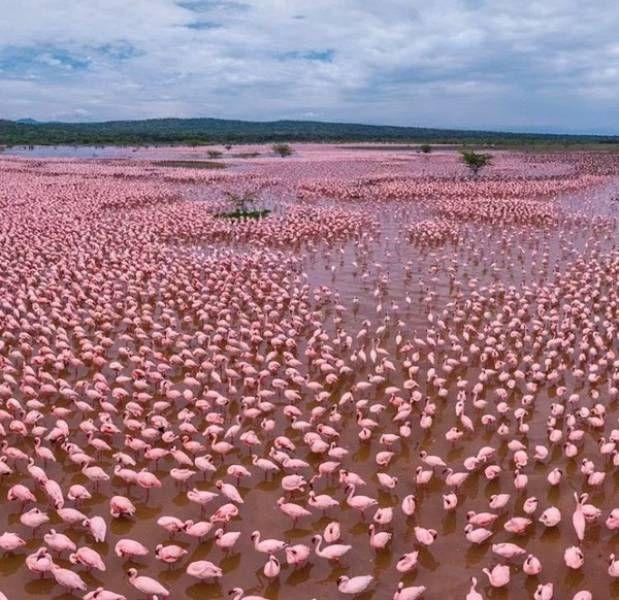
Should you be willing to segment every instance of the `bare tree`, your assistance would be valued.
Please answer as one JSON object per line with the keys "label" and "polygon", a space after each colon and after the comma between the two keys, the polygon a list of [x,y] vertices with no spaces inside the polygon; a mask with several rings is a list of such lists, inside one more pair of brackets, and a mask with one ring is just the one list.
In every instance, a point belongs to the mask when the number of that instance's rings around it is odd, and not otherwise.
{"label": "bare tree", "polygon": [[256,201],[256,192],[244,192],[243,194],[239,194],[232,192],[224,192],[227,197],[234,205],[236,210],[240,213],[247,213],[247,204],[252,203]]}
{"label": "bare tree", "polygon": [[284,143],[280,143],[276,144],[273,144],[272,149],[275,153],[282,157],[290,156],[294,152],[292,147],[288,144]]}

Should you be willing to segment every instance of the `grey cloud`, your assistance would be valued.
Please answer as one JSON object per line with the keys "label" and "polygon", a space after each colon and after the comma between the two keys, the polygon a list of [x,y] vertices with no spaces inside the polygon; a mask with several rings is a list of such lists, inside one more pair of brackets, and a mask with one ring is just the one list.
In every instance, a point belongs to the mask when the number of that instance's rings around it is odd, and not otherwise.
{"label": "grey cloud", "polygon": [[[94,119],[170,116],[214,116],[252,119],[303,118],[309,114],[329,119],[448,127],[618,130],[616,100],[619,90],[619,48],[615,33],[619,25],[619,5],[609,0],[584,3],[573,0],[522,1],[444,0],[437,4],[413,0],[287,0],[131,0],[107,0],[91,4],[76,0],[21,0],[6,7],[0,25],[0,85],[3,91],[2,117]],[[63,97],[63,104],[49,98]]]}

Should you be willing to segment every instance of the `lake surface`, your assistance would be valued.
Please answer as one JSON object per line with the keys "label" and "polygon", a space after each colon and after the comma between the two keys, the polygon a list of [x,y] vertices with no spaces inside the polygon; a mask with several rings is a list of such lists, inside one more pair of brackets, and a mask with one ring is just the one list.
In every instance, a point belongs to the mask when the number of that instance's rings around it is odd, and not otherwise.
{"label": "lake surface", "polygon": [[[433,202],[343,201],[326,197],[300,204],[315,208],[343,208],[371,218],[375,226],[353,240],[299,242],[282,250],[300,259],[299,272],[289,274],[309,283],[312,310],[329,340],[330,353],[355,370],[329,387],[328,408],[337,407],[342,422],[320,419],[339,428],[335,443],[349,452],[340,462],[368,483],[356,492],[376,498],[380,507],[394,507],[394,522],[381,528],[394,534],[387,550],[375,551],[369,547],[368,525],[375,510],[368,510],[366,520],[345,504],[345,493],[335,478],[322,478],[313,485],[316,493],[333,495],[342,507],[301,519],[295,526],[276,507],[282,493],[280,476],[266,479],[252,464],[249,450],[239,443],[210,476],[193,476],[189,486],[213,491],[215,479],[233,480],[225,473],[231,464],[241,464],[253,473],[238,486],[245,503],[227,529],[241,532],[241,538],[230,555],[216,547],[212,531],[202,543],[180,533],[172,540],[155,522],[161,514],[199,521],[203,513],[168,475],[174,464],[169,458],[154,464],[135,452],[138,468],[147,467],[166,484],[147,495],[135,486],[128,488],[115,478],[94,488],[61,450],[55,449],[59,462],[45,465],[47,473],[65,489],[77,482],[88,486],[94,497],[78,506],[87,515],[103,515],[110,526],[107,542],[94,544],[82,527],[66,527],[50,509],[51,522],[33,534],[20,524],[21,506],[6,503],[0,517],[0,531],[16,531],[27,540],[27,548],[0,558],[0,589],[11,599],[50,597],[58,600],[71,598],[48,577],[41,580],[23,569],[24,555],[38,549],[49,526],[63,531],[79,544],[93,545],[106,561],[107,573],[77,569],[91,589],[101,584],[132,599],[139,598],[124,574],[131,565],[167,585],[173,598],[220,599],[235,585],[274,600],[338,599],[336,580],[341,575],[373,574],[376,583],[357,600],[390,600],[400,579],[407,585],[426,585],[428,600],[444,597],[463,599],[474,574],[486,596],[493,599],[532,598],[538,582],[554,581],[556,598],[569,600],[578,589],[590,589],[596,600],[619,597],[619,587],[606,573],[608,554],[617,551],[617,536],[606,530],[602,522],[617,503],[619,484],[617,469],[599,460],[598,438],[617,426],[617,400],[609,401],[610,369],[599,384],[582,383],[570,374],[574,357],[566,352],[551,364],[569,364],[565,378],[566,396],[578,392],[587,406],[593,389],[607,408],[607,425],[601,432],[587,428],[576,460],[564,457],[560,444],[552,446],[546,462],[529,462],[527,490],[520,492],[513,488],[512,454],[506,441],[517,438],[531,450],[538,444],[547,444],[547,421],[550,403],[559,402],[556,386],[541,383],[527,417],[528,433],[519,433],[512,414],[504,416],[510,432],[505,438],[479,422],[483,412],[495,413],[497,383],[483,391],[489,407],[473,409],[471,389],[485,367],[465,344],[465,326],[487,327],[486,317],[458,324],[453,321],[453,306],[461,307],[470,319],[475,294],[490,296],[488,289],[501,284],[518,292],[549,286],[578,263],[591,261],[618,248],[617,224],[601,229],[593,217],[616,219],[619,183],[611,177],[601,185],[559,195],[555,201],[563,218],[550,228],[462,221],[460,242],[434,245],[412,244],[408,229],[417,222],[443,218]],[[302,568],[286,567],[274,582],[261,573],[267,556],[254,551],[249,534],[257,528],[266,537],[306,544],[333,519],[342,523],[342,542],[353,546],[339,566],[315,556]],[[427,486],[414,482],[422,448],[441,457],[457,471],[484,446],[494,446],[502,473],[491,482],[476,470],[458,491],[458,510],[443,511],[442,498],[448,491],[440,468]],[[412,435],[395,443],[393,461],[383,469],[399,480],[391,491],[377,484],[376,454],[387,449],[380,434],[400,432],[386,386],[396,386],[406,398],[407,359],[418,368],[414,378],[423,397],[410,416]],[[589,525],[582,547],[587,559],[582,570],[566,572],[562,550],[577,542],[571,523],[575,490],[587,489],[602,512],[599,522]],[[262,432],[258,422],[244,421],[242,430],[255,429],[264,443],[257,453],[263,455],[278,435],[287,435],[296,443],[295,457],[307,461],[311,467],[299,470],[308,480],[327,456],[312,453],[282,411],[284,400],[276,393],[273,432]],[[466,511],[487,511],[491,494],[510,492],[511,498],[492,529],[495,533],[489,543],[473,545],[465,539]],[[357,336],[363,328],[370,331],[365,353],[379,346],[397,369],[385,372],[386,381],[360,393],[354,386],[377,374],[377,362],[359,360]],[[544,568],[540,577],[527,577],[521,570],[522,559],[500,560],[490,552],[490,543],[510,541],[541,558]],[[127,158],[130,149],[56,148],[25,149],[20,156],[89,158]],[[446,433],[459,423],[453,407],[459,382],[468,381],[467,413],[475,422],[475,432],[468,432],[456,443],[447,442]],[[339,398],[355,389],[355,400],[380,409],[366,414],[379,422],[369,441],[361,440],[352,407],[338,405]],[[278,217],[300,203],[294,194],[295,184],[281,177],[267,193]],[[533,495],[541,504],[526,535],[509,534],[502,528],[507,518],[523,515],[522,502]],[[307,353],[315,328],[309,326],[296,336],[300,374],[319,381],[323,375]],[[217,583],[199,583],[183,572],[189,561],[208,559],[223,568],[224,578]],[[123,536],[139,540],[152,551],[149,556],[133,561],[119,560],[113,553],[114,543]],[[513,570],[509,588],[490,590],[481,568],[508,561]],[[602,486],[583,489],[578,461],[589,456],[608,474]],[[263,173],[289,173],[296,168],[303,178],[321,182],[321,168],[300,162],[268,164]],[[109,498],[115,494],[131,496],[137,509],[134,519],[109,519]],[[241,256],[253,249],[251,244],[225,245],[207,242],[189,245],[195,256],[213,257],[232,248]],[[177,565],[166,567],[152,553],[157,543],[177,543],[189,552]],[[241,407],[224,376],[223,384],[211,380],[209,387],[236,399],[223,413],[225,428],[235,423]],[[530,344],[516,354],[516,367],[530,373],[527,352],[542,364],[547,352]],[[559,526],[546,530],[537,520],[542,510],[553,504],[564,516]],[[400,555],[419,549],[418,568],[402,576],[394,567]],[[426,549],[415,541],[413,529],[417,525],[438,530],[437,541]],[[191,203],[211,193],[209,184],[176,187]],[[0,481],[1,496],[16,482],[32,483],[21,466]],[[82,368],[57,373],[74,385],[79,380],[91,380],[99,370]],[[67,419],[73,440],[87,447],[86,436],[78,429],[83,416],[72,414]],[[304,390],[297,404],[305,420],[320,403]],[[409,341],[421,338],[437,346],[417,346],[418,356],[402,352],[398,335]],[[417,495],[415,516],[406,519],[399,506],[407,494]],[[419,427],[423,406],[437,405],[431,429]],[[550,468],[559,468],[566,476],[558,487],[549,487],[546,478]],[[445,398],[428,378],[430,370],[438,370],[449,393]],[[509,394],[510,413],[519,406],[525,391],[520,384]],[[183,399],[165,414],[177,431],[176,413],[192,404]],[[116,461],[105,451],[96,462],[110,474]],[[126,451],[124,432],[106,438],[114,448]],[[32,453],[32,439],[13,437],[10,443]],[[342,330],[354,339],[351,349],[334,344]],[[184,389],[183,378],[175,371],[170,378],[175,389]],[[605,284],[601,292],[616,301],[619,290]],[[110,332],[115,341],[110,356],[118,349],[121,329]],[[218,497],[203,514],[208,516],[224,501]],[[307,493],[295,495],[295,502],[307,506]],[[103,373],[110,382],[118,375],[105,366]],[[43,422],[51,428],[55,418],[47,411]],[[151,209],[165,219],[167,213],[156,205]],[[197,325],[193,322],[181,326],[187,334]],[[130,363],[118,374],[132,376]],[[73,569],[64,556],[58,563]],[[619,351],[616,337],[608,346]],[[122,428],[122,413],[113,420]],[[199,432],[194,438],[207,443]]]}

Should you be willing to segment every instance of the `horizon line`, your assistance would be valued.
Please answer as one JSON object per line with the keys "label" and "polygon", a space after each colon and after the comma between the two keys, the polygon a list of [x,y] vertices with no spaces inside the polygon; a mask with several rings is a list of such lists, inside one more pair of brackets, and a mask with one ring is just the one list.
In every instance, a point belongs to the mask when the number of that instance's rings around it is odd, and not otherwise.
{"label": "horizon line", "polygon": [[127,119],[81,120],[72,121],[60,120],[41,120],[25,117],[14,119],[0,117],[0,121],[4,120],[19,125],[49,125],[53,124],[74,125],[101,125],[119,123],[133,123],[172,120],[182,121],[193,120],[205,120],[268,124],[273,124],[285,122],[294,123],[316,123],[326,125],[341,125],[384,128],[434,130],[488,134],[511,134],[523,136],[530,135],[582,137],[619,137],[619,133],[602,133],[597,130],[565,131],[559,131],[545,127],[537,128],[533,127],[529,128],[482,129],[464,126],[454,127],[445,127],[422,125],[408,125],[330,120],[325,120],[294,118],[258,119],[223,117],[199,116],[184,117],[174,116],[162,116],[160,117],[134,118]]}

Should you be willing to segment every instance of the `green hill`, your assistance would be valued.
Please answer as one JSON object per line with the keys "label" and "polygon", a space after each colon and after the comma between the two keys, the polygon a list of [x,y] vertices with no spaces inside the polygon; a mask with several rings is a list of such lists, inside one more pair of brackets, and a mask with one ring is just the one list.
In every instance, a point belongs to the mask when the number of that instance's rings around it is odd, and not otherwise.
{"label": "green hill", "polygon": [[267,122],[259,122],[205,118],[179,119],[172,118],[130,121],[115,121],[91,123],[35,122],[30,119],[19,121],[0,120],[0,144],[5,145],[126,145],[181,144],[290,142],[312,141],[317,142],[409,142],[499,144],[558,143],[569,143],[618,144],[618,136],[532,134],[368,125],[360,124],[286,120]]}

